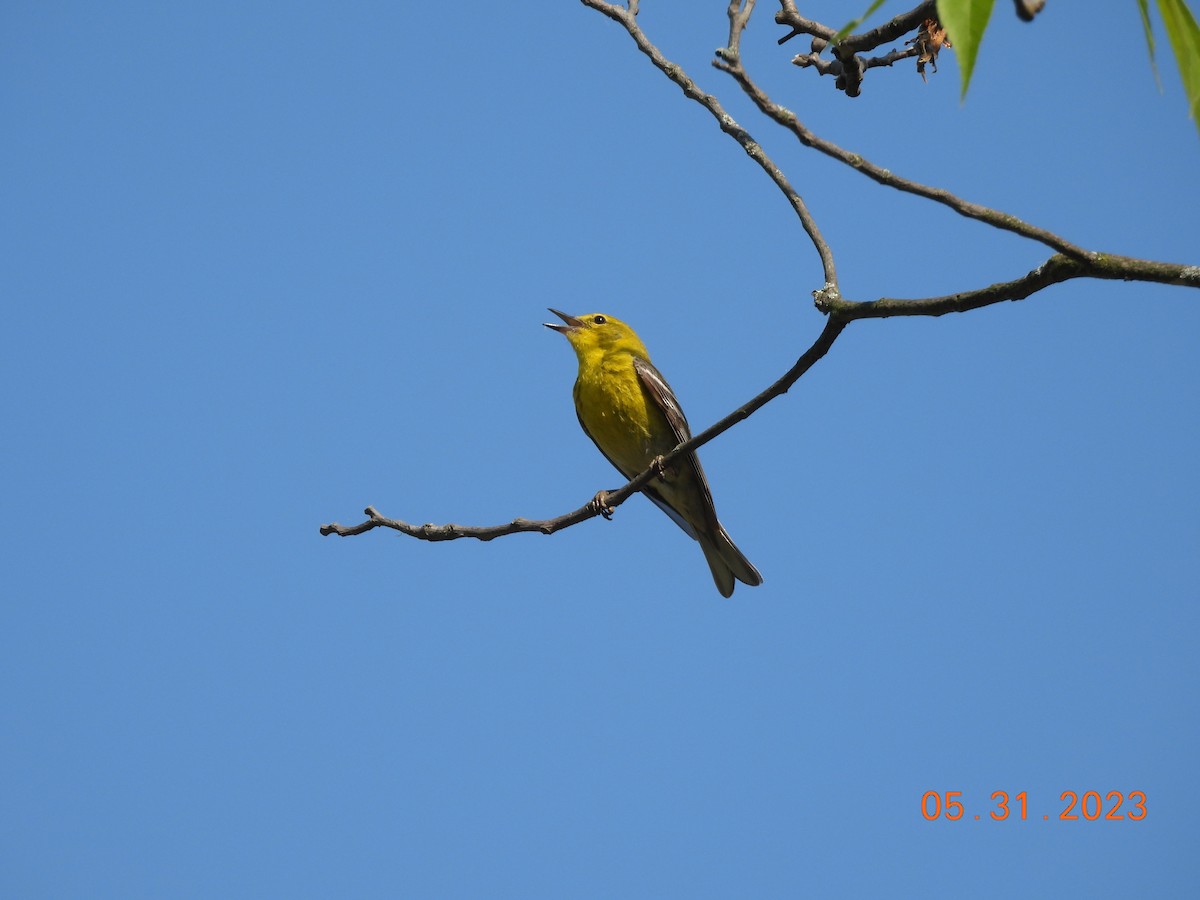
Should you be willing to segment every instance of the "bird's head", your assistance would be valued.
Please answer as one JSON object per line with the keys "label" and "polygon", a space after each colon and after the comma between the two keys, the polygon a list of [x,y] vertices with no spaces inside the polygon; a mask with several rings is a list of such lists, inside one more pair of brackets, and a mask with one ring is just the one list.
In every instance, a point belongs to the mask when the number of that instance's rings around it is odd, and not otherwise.
{"label": "bird's head", "polygon": [[571,344],[582,362],[588,357],[596,356],[601,357],[611,353],[628,352],[645,359],[649,359],[646,349],[632,328],[619,320],[605,314],[593,313],[577,317],[549,308],[551,312],[560,318],[564,324],[544,323],[548,327],[564,335]]}

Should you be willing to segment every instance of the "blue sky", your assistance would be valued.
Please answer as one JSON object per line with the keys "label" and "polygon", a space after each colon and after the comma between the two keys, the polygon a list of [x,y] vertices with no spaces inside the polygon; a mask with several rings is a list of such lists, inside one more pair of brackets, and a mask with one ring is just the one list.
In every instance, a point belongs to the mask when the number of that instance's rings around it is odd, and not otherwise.
{"label": "blue sky", "polygon": [[[565,341],[542,327],[547,307],[616,314],[637,328],[698,429],[740,405],[785,371],[820,330],[818,261],[779,194],[739,148],[640,55],[620,28],[579,4],[243,4],[8,4],[0,34],[0,202],[5,558],[0,623],[0,894],[15,897],[392,897],[1195,896],[1200,884],[1198,423],[1200,296],[1178,287],[1079,281],[963,316],[856,323],[792,391],[702,451],[721,518],[766,582],[721,600],[697,547],[644,499],[558,535],[430,545],[387,533],[321,538],[319,524],[359,522],[365,504],[407,521],[484,524],[564,513],[621,481],[578,429],[569,396],[576,363]],[[769,3],[761,3],[742,47],[751,74],[817,132],[898,172],[1014,213],[1091,249],[1200,264],[1200,146],[1161,32],[1162,94],[1149,71],[1134,2],[1111,0],[1079,14],[1060,2],[1026,26],[999,3],[964,105],[952,51],[926,85],[907,64],[870,72],[858,100],[791,66]],[[847,297],[930,296],[1014,277],[1043,261],[1045,249],[891,191],[804,149],[754,113],[708,59],[726,37],[725,3],[646,2],[642,27],[761,141],[804,195],[833,247]],[[1145,792],[1144,821],[1058,821],[1063,791]],[[963,791],[962,821],[924,821],[924,792]],[[1029,820],[989,821],[995,791],[1028,792]],[[816,4],[807,14],[840,25],[844,4]]]}

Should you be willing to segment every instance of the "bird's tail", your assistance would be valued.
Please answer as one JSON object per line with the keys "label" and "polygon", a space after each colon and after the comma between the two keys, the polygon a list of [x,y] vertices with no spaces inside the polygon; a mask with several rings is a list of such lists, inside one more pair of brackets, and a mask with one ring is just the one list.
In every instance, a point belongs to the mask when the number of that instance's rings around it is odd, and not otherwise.
{"label": "bird's tail", "polygon": [[757,570],[733,543],[723,526],[718,521],[714,533],[701,535],[698,538],[718,589],[722,596],[727,598],[732,595],[735,584],[735,578],[750,586],[761,585],[763,578]]}

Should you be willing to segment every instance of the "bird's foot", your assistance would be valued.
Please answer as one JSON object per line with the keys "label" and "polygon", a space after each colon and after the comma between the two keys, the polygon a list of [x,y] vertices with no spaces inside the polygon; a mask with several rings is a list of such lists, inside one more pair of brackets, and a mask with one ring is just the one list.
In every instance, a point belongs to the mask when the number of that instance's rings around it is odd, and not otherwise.
{"label": "bird's foot", "polygon": [[659,481],[667,481],[666,468],[663,456],[659,454],[650,464],[650,468]]}
{"label": "bird's foot", "polygon": [[607,500],[609,492],[603,490],[598,492],[588,506],[594,513],[598,514],[607,520],[611,520],[613,513],[613,507],[608,505]]}

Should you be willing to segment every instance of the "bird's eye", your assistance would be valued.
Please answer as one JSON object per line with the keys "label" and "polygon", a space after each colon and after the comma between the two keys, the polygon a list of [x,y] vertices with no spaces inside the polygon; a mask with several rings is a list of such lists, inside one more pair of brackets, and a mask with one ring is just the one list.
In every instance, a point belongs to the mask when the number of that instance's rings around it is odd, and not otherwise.
{"label": "bird's eye", "polygon": [[593,320],[594,324],[601,325],[606,323],[606,318],[602,315],[596,315]]}

